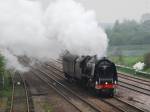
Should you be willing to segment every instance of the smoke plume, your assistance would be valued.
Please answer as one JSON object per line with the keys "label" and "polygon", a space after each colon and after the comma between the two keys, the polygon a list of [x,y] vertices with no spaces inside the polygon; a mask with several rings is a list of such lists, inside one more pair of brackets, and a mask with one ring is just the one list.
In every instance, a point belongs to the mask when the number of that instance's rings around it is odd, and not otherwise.
{"label": "smoke plume", "polygon": [[50,2],[47,8],[43,9],[41,3],[36,1],[18,0],[0,0],[0,53],[6,58],[7,62],[7,68],[14,68],[18,70],[23,71],[28,70],[22,66],[18,61],[17,56],[21,56],[25,55],[31,58],[35,58],[46,61],[52,58],[57,58],[62,51],[67,49],[69,51],[74,54],[83,55],[93,55],[97,54],[100,58],[106,55],[107,45],[108,42],[107,37],[103,30],[98,26],[95,15],[94,11],[89,10],[85,10],[81,4],[76,2],[72,0],[58,0]]}

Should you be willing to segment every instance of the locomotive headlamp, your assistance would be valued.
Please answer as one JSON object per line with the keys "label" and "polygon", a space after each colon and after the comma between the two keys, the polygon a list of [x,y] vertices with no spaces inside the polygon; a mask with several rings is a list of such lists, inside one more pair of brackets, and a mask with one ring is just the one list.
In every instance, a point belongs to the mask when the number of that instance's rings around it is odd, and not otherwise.
{"label": "locomotive headlamp", "polygon": [[98,82],[96,80],[95,84],[98,85]]}
{"label": "locomotive headlamp", "polygon": [[109,82],[105,82],[106,86],[108,83]]}
{"label": "locomotive headlamp", "polygon": [[116,80],[115,82],[114,80],[114,84],[117,84]]}

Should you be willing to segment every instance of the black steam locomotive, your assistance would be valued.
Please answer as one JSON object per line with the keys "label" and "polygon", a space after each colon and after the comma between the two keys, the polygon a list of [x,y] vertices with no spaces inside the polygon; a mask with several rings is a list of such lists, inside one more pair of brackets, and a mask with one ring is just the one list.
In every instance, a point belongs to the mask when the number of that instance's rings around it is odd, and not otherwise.
{"label": "black steam locomotive", "polygon": [[69,54],[71,53],[66,53],[63,57],[63,68],[65,76],[68,80],[75,80],[79,82],[85,86],[89,88],[94,88],[95,91],[99,94],[100,94],[104,93],[112,96],[114,95],[114,91],[116,87],[118,80],[116,68],[115,64],[109,60],[105,58],[105,57],[99,60],[98,60],[96,56],[84,56],[78,57],[80,56]]}

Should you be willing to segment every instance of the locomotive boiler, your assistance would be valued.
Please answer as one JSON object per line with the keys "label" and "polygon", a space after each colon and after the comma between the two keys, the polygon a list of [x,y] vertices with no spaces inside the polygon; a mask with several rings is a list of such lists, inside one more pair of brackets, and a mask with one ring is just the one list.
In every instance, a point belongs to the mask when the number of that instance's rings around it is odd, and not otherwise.
{"label": "locomotive boiler", "polygon": [[106,58],[105,57],[100,59],[99,59],[95,56],[81,56],[75,55],[68,53],[67,53],[62,57],[63,61],[63,69],[65,77],[69,80],[75,80],[79,82],[84,86],[89,88],[93,88],[96,92],[96,93],[101,94],[107,94],[111,96],[115,95],[114,94],[114,90],[116,89],[116,87],[118,80],[116,68],[115,64]]}

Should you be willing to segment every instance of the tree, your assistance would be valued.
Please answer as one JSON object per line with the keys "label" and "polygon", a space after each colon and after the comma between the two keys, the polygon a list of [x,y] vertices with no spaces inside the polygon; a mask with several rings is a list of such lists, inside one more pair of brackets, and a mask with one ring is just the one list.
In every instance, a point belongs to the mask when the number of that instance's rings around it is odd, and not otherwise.
{"label": "tree", "polygon": [[121,23],[118,22],[120,21],[116,21],[112,29],[106,29],[106,32],[110,41],[110,45],[131,45],[136,44],[134,45],[139,44],[150,44],[150,20],[144,21],[146,22],[138,23],[136,21],[132,20],[126,20]]}
{"label": "tree", "polygon": [[3,74],[5,70],[5,66],[4,57],[0,55],[0,87],[4,86],[2,85],[3,83],[2,84],[3,78]]}
{"label": "tree", "polygon": [[5,63],[4,58],[1,54],[0,57],[0,73],[4,72],[5,70]]}

